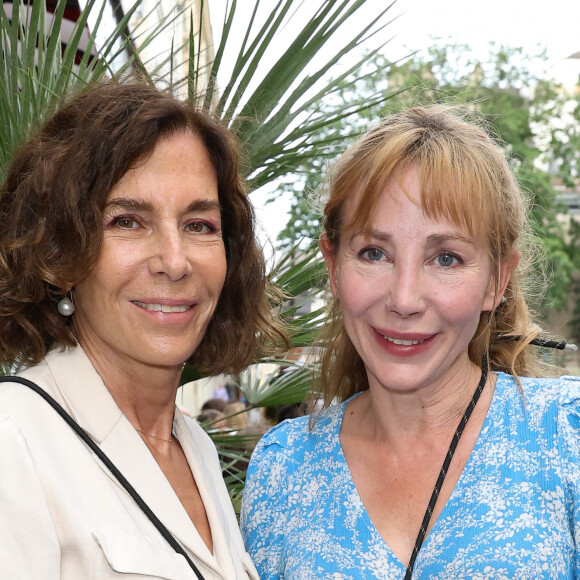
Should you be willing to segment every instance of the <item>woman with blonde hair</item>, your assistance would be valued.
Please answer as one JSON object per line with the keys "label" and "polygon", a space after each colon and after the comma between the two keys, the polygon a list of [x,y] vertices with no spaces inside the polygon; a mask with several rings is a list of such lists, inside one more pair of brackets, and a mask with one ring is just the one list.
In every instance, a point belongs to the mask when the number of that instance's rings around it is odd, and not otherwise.
{"label": "woman with blonde hair", "polygon": [[261,578],[384,578],[577,578],[580,574],[580,382],[577,378],[545,379],[536,349],[540,328],[534,323],[523,293],[527,270],[534,257],[527,218],[527,204],[501,147],[480,127],[447,106],[416,107],[391,116],[356,142],[339,160],[332,176],[320,245],[328,266],[333,299],[323,333],[320,386],[325,409],[310,419],[294,419],[273,429],[260,441],[250,464],[242,514],[242,531]]}

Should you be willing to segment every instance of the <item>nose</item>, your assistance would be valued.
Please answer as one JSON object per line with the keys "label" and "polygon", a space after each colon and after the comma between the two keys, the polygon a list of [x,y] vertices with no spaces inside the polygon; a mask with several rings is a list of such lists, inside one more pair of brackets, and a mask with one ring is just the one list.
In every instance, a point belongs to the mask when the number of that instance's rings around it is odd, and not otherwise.
{"label": "nose", "polygon": [[425,287],[426,281],[422,273],[421,267],[416,265],[404,264],[395,264],[386,303],[387,309],[403,318],[407,318],[419,314],[425,310]]}
{"label": "nose", "polygon": [[185,241],[177,228],[166,228],[161,231],[155,233],[151,238],[151,249],[149,263],[149,269],[151,274],[165,276],[171,280],[180,280],[190,274],[191,270],[191,261],[186,248]]}

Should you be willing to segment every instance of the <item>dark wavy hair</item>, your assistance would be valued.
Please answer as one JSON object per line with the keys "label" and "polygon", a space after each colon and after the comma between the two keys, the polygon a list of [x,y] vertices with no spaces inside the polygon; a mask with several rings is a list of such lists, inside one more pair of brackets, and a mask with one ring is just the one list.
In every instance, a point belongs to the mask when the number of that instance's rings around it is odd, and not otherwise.
{"label": "dark wavy hair", "polygon": [[188,362],[207,375],[239,372],[258,356],[274,353],[279,343],[286,340],[283,328],[274,315],[278,295],[267,280],[262,252],[255,239],[255,218],[240,171],[241,156],[236,139],[220,122],[201,110],[174,97],[169,89],[163,90],[136,78],[108,81],[91,87],[67,100],[30,140],[14,154],[0,190],[0,363],[19,368],[37,364],[50,349],[76,345],[73,324],[58,314],[57,303],[70,286],[81,281],[97,263],[103,234],[102,214],[107,198],[113,187],[128,170],[151,155],[160,140],[182,132],[190,132],[202,140],[217,174],[227,265],[226,280],[213,318],[200,345]]}

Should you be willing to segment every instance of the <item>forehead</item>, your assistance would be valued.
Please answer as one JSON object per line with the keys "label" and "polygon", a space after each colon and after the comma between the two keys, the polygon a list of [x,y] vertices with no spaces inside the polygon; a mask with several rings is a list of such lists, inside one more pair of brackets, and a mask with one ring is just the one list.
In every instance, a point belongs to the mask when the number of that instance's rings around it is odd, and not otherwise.
{"label": "forehead", "polygon": [[344,207],[343,220],[344,230],[368,231],[380,208],[388,208],[388,204],[404,198],[421,209],[425,217],[439,222],[448,221],[473,238],[485,238],[488,230],[488,214],[482,206],[480,196],[471,194],[473,188],[450,175],[440,176],[429,170],[415,165],[396,169],[384,182],[367,183],[367,188],[361,188],[348,198]]}
{"label": "forehead", "polygon": [[119,180],[113,187],[108,196],[107,201],[129,197],[146,198],[152,202],[163,203],[177,197],[190,198],[208,197],[217,198],[217,175],[204,144],[200,138],[190,133],[178,133],[161,139],[156,145],[151,154],[135,163]]}

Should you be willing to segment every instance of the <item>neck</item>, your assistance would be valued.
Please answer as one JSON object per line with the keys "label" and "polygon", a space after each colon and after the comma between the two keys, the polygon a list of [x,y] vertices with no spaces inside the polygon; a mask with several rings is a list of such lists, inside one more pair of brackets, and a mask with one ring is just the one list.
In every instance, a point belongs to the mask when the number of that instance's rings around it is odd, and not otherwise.
{"label": "neck", "polygon": [[[440,435],[447,441],[450,432],[454,432],[476,389],[481,376],[481,369],[470,362],[438,384],[415,391],[395,391],[387,389],[370,381],[370,388],[366,395],[361,395],[362,400],[358,420],[359,425],[366,425],[365,429],[368,436],[378,440],[389,440],[392,444],[404,446],[419,441],[427,442]],[[478,405],[478,409],[487,409],[489,402],[485,405]]]}
{"label": "neck", "polygon": [[181,373],[181,367],[160,367],[131,364],[127,361],[113,360],[108,357],[105,361],[87,344],[80,344],[122,412],[136,429],[166,439],[171,439],[176,394]]}

